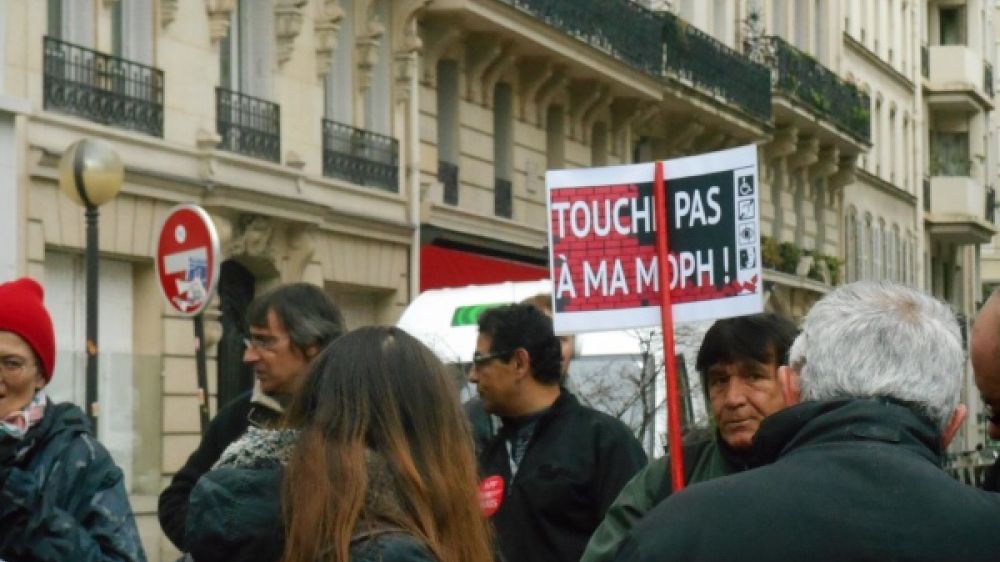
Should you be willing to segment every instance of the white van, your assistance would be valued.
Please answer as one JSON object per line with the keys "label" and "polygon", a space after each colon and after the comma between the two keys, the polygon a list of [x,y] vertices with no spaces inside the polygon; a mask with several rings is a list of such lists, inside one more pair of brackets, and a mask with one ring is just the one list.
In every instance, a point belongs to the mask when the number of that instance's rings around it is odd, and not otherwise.
{"label": "white van", "polygon": [[[576,335],[576,354],[570,365],[569,387],[584,403],[619,418],[635,432],[649,454],[660,457],[665,440],[665,428],[662,339],[660,329],[651,329],[585,333]],[[519,302],[541,293],[551,293],[553,287],[548,279],[530,282],[513,282],[431,290],[421,293],[405,310],[397,325],[428,345],[443,361],[456,366],[456,377],[464,382],[476,345],[478,316],[484,310],[495,306]],[[686,410],[691,421],[704,419],[705,408],[702,400],[691,400],[692,392],[684,392]],[[690,388],[696,377],[682,376],[682,388]],[[466,383],[462,398],[467,398],[476,392]]]}

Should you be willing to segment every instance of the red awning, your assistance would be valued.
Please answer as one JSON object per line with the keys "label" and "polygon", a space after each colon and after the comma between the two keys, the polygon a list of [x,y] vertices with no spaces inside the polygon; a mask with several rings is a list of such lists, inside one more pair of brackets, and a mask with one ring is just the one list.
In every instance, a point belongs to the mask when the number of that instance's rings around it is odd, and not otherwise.
{"label": "red awning", "polygon": [[547,268],[506,259],[497,258],[474,253],[427,245],[421,248],[420,281],[420,291],[442,288],[459,287],[474,284],[490,284],[508,281],[533,281],[548,278],[549,273]]}

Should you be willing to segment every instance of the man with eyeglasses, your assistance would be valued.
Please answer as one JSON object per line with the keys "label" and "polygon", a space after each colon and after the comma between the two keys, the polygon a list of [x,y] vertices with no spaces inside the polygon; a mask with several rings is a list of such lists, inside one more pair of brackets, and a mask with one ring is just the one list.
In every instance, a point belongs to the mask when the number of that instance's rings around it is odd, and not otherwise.
{"label": "man with eyeglasses", "polygon": [[[987,434],[991,439],[1000,440],[1000,288],[989,297],[983,306],[973,324],[970,340],[970,358],[973,366],[975,382],[979,390],[989,418],[986,427]],[[1000,458],[994,465],[987,471],[982,484],[983,489],[1000,493]]]}
{"label": "man with eyeglasses", "polygon": [[89,421],[83,411],[73,403],[54,403],[44,390],[53,376],[56,358],[55,336],[50,316],[43,303],[43,288],[28,277],[0,285],[0,560],[21,561],[142,562],[146,560],[120,469],[105,448],[95,437]]}
{"label": "man with eyeglasses", "polygon": [[484,511],[494,525],[503,559],[515,562],[578,562],[590,536],[621,489],[646,462],[644,450],[628,428],[617,419],[583,405],[561,384],[560,340],[554,335],[551,319],[531,304],[517,304],[487,310],[478,319],[479,334],[469,375],[487,412],[501,417],[502,425],[498,434],[488,441],[478,457],[481,471],[480,498]]}
{"label": "man with eyeglasses", "polygon": [[319,287],[306,283],[296,283],[278,287],[254,299],[248,308],[249,335],[245,340],[244,362],[253,365],[255,380],[253,388],[222,407],[207,428],[200,444],[160,496],[158,513],[161,525],[168,538],[182,551],[188,549],[184,539],[190,495],[199,478],[213,467],[227,447],[246,433],[248,427],[271,429],[279,425],[286,407],[312,359],[329,343],[347,331],[340,310]]}

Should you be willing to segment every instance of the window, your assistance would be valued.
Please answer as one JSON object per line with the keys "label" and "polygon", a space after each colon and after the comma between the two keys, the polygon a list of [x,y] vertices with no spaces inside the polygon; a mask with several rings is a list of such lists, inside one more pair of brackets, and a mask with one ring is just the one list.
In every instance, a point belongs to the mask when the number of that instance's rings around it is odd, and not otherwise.
{"label": "window", "polygon": [[389,136],[392,132],[390,118],[392,111],[391,103],[392,63],[391,30],[392,29],[391,12],[389,0],[377,0],[376,9],[379,20],[385,29],[378,46],[376,64],[372,71],[372,81],[365,98],[365,129]]}
{"label": "window", "polygon": [[512,155],[513,149],[513,93],[510,84],[501,82],[496,85],[494,91],[494,146],[495,188],[494,211],[496,215],[511,218],[513,209],[512,201],[513,185],[512,187],[513,169]]}
{"label": "window", "polygon": [[153,64],[153,40],[154,34],[153,23],[153,0],[120,0],[112,6],[112,54],[125,59],[149,65]]}
{"label": "window", "polygon": [[458,165],[460,161],[459,138],[460,125],[459,116],[459,81],[457,60],[441,59],[437,65],[437,121],[438,143],[438,178],[443,186],[443,201],[449,204],[458,204],[459,194]]}
{"label": "window", "polygon": [[858,275],[859,267],[858,259],[857,214],[856,209],[852,206],[846,215],[845,230],[846,272],[846,278],[848,282],[858,281],[859,277]]}
{"label": "window", "polygon": [[48,0],[47,9],[47,32],[49,36],[83,47],[94,48],[94,33],[93,22],[95,21],[94,2],[75,0]]}
{"label": "window", "polygon": [[437,111],[438,145],[439,160],[455,164],[459,164],[459,113],[459,73],[457,60],[443,59],[437,63]]}
{"label": "window", "polygon": [[931,176],[969,176],[971,172],[971,166],[969,146],[969,136],[967,132],[948,132],[932,131],[930,137],[930,160],[929,167]]}
{"label": "window", "polygon": [[607,165],[608,141],[607,125],[603,122],[598,122],[593,125],[591,140],[591,166],[603,166]]}
{"label": "window", "polygon": [[274,71],[274,40],[258,40],[262,37],[274,38],[273,12],[261,7],[270,4],[259,0],[238,0],[232,14],[229,28],[220,46],[220,86],[226,89],[266,99],[271,97],[271,82]]}
{"label": "window", "polygon": [[551,105],[546,112],[547,168],[548,170],[565,168],[564,154],[565,124],[565,112],[562,106],[558,105]]}
{"label": "window", "polygon": [[867,280],[872,279],[874,270],[873,265],[873,251],[876,246],[872,243],[874,242],[872,216],[868,213],[866,213],[863,226],[863,236],[861,240],[862,258],[862,271],[861,278]]}
{"label": "window", "polygon": [[903,142],[898,142],[902,137],[898,136],[895,103],[890,106],[888,133],[887,139],[894,139],[889,148],[890,153],[887,164],[889,181],[895,183],[897,176],[897,169],[902,159],[899,154]]}
{"label": "window", "polygon": [[326,75],[324,86],[325,116],[329,119],[346,124],[354,125],[354,97],[355,88],[354,45],[355,41],[354,8],[354,1],[340,2],[343,13],[337,35],[337,43],[330,71]]}
{"label": "window", "polygon": [[941,45],[964,45],[966,41],[965,32],[964,9],[961,7],[941,7],[939,11],[939,36]]}
{"label": "window", "polygon": [[883,277],[883,250],[884,224],[880,219],[878,224],[871,225],[872,232],[871,247],[872,263],[870,279],[879,279]]}

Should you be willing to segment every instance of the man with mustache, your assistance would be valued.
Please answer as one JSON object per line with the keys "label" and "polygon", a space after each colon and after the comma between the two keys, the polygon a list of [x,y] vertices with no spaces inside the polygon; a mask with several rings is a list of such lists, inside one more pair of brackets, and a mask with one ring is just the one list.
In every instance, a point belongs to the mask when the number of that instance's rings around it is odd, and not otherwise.
{"label": "man with mustache", "polygon": [[[700,436],[688,440],[683,449],[686,484],[691,484],[741,471],[747,468],[751,441],[762,419],[785,406],[777,375],[779,366],[787,363],[787,354],[798,329],[789,319],[773,313],[765,313],[719,320],[707,331],[697,356],[696,367],[718,428],[714,435]],[[591,537],[581,562],[605,562],[611,560],[633,526],[650,510],[672,494],[669,458],[662,457],[652,461],[624,487],[602,523]]]}

